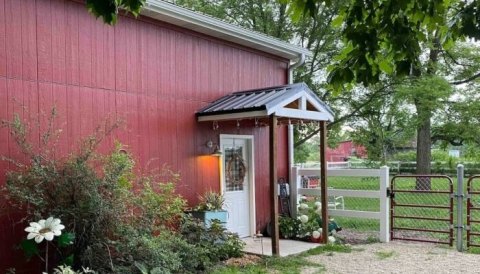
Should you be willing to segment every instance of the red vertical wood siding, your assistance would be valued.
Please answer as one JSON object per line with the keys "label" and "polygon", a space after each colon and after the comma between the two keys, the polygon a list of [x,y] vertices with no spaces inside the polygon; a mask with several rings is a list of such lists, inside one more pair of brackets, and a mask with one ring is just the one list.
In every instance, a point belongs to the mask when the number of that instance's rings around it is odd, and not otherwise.
{"label": "red vertical wood siding", "polygon": [[[57,152],[58,157],[65,155],[77,147],[81,138],[87,136],[104,119],[124,119],[127,125],[103,144],[100,150],[105,151],[112,148],[114,138],[125,144],[137,159],[141,169],[158,168],[165,164],[180,173],[182,180],[177,189],[193,205],[204,190],[219,188],[218,158],[203,156],[210,152],[204,145],[209,138],[218,141],[218,133],[236,134],[237,130],[234,125],[222,124],[219,132],[214,133],[210,123],[201,124],[196,121],[194,114],[196,110],[219,97],[234,91],[285,84],[287,80],[287,60],[282,59],[147,18],[134,19],[127,17],[120,18],[118,25],[114,27],[107,26],[89,14],[83,4],[65,0],[0,0],[0,119],[11,119],[16,113],[32,122],[40,116],[42,130],[46,127],[45,118],[54,105],[60,114],[56,124],[63,131],[58,143]],[[244,124],[237,133],[254,135],[255,145],[256,197],[257,228],[262,229],[268,221],[268,128]],[[11,224],[20,217],[8,210],[0,198],[0,272],[9,267],[19,267],[23,264],[22,255],[12,248],[24,236],[23,224],[15,227]],[[23,159],[5,128],[0,128],[0,154]],[[287,177],[287,131],[282,127],[279,138],[279,176]],[[0,185],[5,184],[5,173],[10,167],[6,162],[0,162]],[[31,141],[38,146],[40,138],[40,130],[32,130]]]}

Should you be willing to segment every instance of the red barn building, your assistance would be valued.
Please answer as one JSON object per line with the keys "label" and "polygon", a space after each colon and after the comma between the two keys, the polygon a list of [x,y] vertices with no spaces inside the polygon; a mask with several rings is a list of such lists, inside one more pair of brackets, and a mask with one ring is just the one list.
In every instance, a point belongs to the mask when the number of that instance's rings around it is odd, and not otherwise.
{"label": "red barn building", "polygon": [[327,161],[332,162],[338,162],[347,161],[350,157],[367,158],[367,152],[365,147],[354,143],[350,140],[340,142],[336,148],[328,148],[326,154]]}
{"label": "red barn building", "polygon": [[[313,120],[332,120],[331,112],[303,85],[286,86],[295,63],[310,54],[308,50],[157,0],[148,0],[139,19],[122,15],[116,27],[108,26],[88,13],[84,1],[56,0],[0,0],[0,119],[12,119],[16,113],[27,119],[34,119],[56,106],[60,116],[57,125],[63,132],[58,142],[59,156],[66,155],[76,147],[80,139],[92,133],[95,127],[106,117],[125,118],[127,125],[126,129],[117,131],[113,137],[105,142],[102,151],[111,149],[115,138],[125,145],[142,169],[160,167],[165,164],[181,174],[181,182],[176,189],[194,206],[199,195],[209,189],[224,191],[229,202],[242,211],[233,212],[230,219],[236,221],[230,227],[244,237],[262,229],[270,221],[269,154],[269,129],[257,116],[283,113],[289,119],[308,119],[312,114]],[[25,223],[17,223],[19,216],[2,204],[0,215],[0,273],[8,267],[19,267],[23,261],[22,255],[12,248],[25,236]],[[244,190],[225,184],[225,169],[228,153],[242,153],[248,169]],[[277,177],[288,177],[289,168],[288,130],[285,121],[277,130]],[[252,94],[256,104],[250,105],[236,101],[237,107],[225,104],[218,109],[208,109],[208,104],[234,91],[258,89],[238,96]],[[16,158],[19,154],[7,128],[0,128],[0,155]],[[219,169],[219,158],[208,156],[218,146],[223,152],[223,170]],[[5,184],[5,173],[10,168],[8,162],[0,162],[0,185]],[[251,115],[241,115],[242,109],[248,109]],[[282,100],[273,101],[276,93]],[[33,140],[40,139],[38,131]]]}

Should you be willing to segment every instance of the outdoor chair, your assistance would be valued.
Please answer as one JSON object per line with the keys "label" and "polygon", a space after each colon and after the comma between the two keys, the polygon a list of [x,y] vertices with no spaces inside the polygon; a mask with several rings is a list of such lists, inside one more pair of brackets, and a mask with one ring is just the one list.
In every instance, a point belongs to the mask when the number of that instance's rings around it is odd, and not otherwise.
{"label": "outdoor chair", "polygon": [[[331,209],[337,210],[338,209],[345,210],[344,202],[344,198],[343,196],[339,196],[331,195],[332,196],[328,196],[328,208]],[[332,188],[328,187],[330,188],[328,189],[334,189]]]}
{"label": "outdoor chair", "polygon": [[[328,198],[328,208],[337,210],[338,209],[345,210],[344,199],[344,197],[342,196],[329,195]],[[308,176],[310,177],[304,176],[306,177],[302,177],[302,187],[313,188],[318,188],[320,187],[319,178],[318,176]],[[330,189],[334,189],[331,187],[327,188]]]}

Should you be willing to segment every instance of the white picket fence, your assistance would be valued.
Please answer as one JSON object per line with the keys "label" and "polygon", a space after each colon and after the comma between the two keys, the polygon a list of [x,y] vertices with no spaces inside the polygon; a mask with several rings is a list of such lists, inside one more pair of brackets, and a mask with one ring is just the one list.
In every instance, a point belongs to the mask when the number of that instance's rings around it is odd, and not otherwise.
{"label": "white picket fence", "polygon": [[[378,190],[363,190],[341,189],[327,189],[327,196],[336,196],[366,198],[378,198],[380,201],[380,212],[332,209],[328,209],[328,216],[338,216],[369,219],[378,219],[380,222],[380,242],[390,242],[389,225],[390,200],[387,196],[387,190],[389,183],[389,168],[385,166],[378,169],[333,169],[327,170],[327,186],[328,188],[328,178],[336,176],[347,177],[378,177],[380,185]],[[321,197],[320,188],[302,188],[302,176],[320,176],[320,169],[292,167],[290,180],[291,184],[291,196],[290,194],[292,208],[291,209],[292,215],[296,218],[298,201],[302,195]]]}

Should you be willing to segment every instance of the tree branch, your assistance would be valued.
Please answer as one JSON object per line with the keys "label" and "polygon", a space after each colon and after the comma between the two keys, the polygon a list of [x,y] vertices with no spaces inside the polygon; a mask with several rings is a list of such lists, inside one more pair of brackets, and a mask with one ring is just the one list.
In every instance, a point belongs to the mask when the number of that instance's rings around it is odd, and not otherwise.
{"label": "tree branch", "polygon": [[458,85],[467,83],[472,81],[480,77],[480,72],[477,73],[470,77],[466,79],[457,81],[450,82],[450,84],[454,85]]}
{"label": "tree branch", "polygon": [[[348,114],[335,120],[334,122],[328,124],[327,128],[331,128],[334,125],[342,122],[352,117],[356,116],[361,109],[362,109],[369,104],[378,96],[382,94],[382,95],[386,94],[383,92],[395,84],[391,83],[377,90],[372,94],[370,96],[369,95],[367,100],[360,104],[356,106],[354,110]],[[308,140],[319,133],[320,129],[316,129],[316,130],[308,134],[308,135],[296,142],[295,141],[294,147],[297,147],[303,144]]]}

